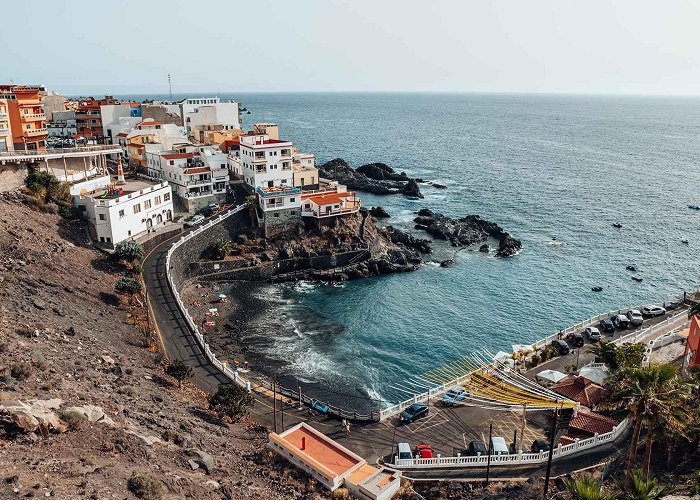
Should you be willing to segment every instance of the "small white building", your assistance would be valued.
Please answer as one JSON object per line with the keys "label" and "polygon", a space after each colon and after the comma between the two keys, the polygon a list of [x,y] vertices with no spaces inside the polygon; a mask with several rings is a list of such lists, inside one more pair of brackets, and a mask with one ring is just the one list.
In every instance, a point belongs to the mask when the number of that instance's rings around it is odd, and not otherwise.
{"label": "small white building", "polygon": [[299,152],[294,149],[292,155],[293,182],[296,187],[300,187],[303,191],[314,190],[319,190],[319,181],[318,170],[315,166],[315,155],[308,153],[303,153]]}
{"label": "small white building", "polygon": [[139,180],[129,181],[124,185],[116,185],[108,175],[76,184],[70,189],[74,197],[74,203],[81,211],[88,221],[91,235],[96,242],[110,249],[122,241],[134,239],[150,231],[154,231],[164,227],[172,221],[174,212],[171,187],[167,182],[153,183]]}
{"label": "small white building", "polygon": [[358,212],[361,206],[361,201],[354,192],[346,190],[346,186],[338,185],[335,189],[310,193],[306,193],[302,194],[302,216],[318,219],[323,219],[338,216],[347,215]]}
{"label": "small white building", "polygon": [[223,130],[236,130],[241,129],[239,103],[230,100],[223,103],[219,97],[210,98],[191,98],[185,99],[179,103],[180,113],[187,131],[188,136],[193,137],[196,129]]}

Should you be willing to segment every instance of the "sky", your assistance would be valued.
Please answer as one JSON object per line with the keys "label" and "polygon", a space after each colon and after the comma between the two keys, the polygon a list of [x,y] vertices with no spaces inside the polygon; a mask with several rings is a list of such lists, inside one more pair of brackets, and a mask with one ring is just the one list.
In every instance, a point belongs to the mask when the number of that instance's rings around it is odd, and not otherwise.
{"label": "sky", "polygon": [[168,89],[167,75],[172,74],[173,92],[405,91],[700,95],[700,0],[358,0],[230,1],[132,0],[104,2],[86,1],[37,0],[29,2],[12,1],[2,6],[0,37],[0,83],[42,84],[68,95],[91,94],[165,93]]}

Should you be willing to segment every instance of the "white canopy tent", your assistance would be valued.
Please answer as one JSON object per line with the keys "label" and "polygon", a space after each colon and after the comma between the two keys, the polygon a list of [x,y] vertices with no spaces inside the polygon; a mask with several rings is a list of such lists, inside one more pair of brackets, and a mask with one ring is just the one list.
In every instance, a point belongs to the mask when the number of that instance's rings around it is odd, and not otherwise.
{"label": "white canopy tent", "polygon": [[546,369],[536,374],[535,377],[540,380],[555,383],[557,383],[568,376],[565,374],[556,370]]}
{"label": "white canopy tent", "polygon": [[579,371],[579,375],[588,379],[595,383],[600,385],[604,383],[606,379],[610,376],[607,366],[587,366],[582,367]]}

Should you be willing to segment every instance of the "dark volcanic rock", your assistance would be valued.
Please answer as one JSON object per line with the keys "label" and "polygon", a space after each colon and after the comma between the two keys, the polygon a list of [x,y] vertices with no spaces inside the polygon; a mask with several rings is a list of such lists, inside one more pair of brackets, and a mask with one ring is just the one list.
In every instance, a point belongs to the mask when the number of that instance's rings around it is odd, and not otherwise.
{"label": "dark volcanic rock", "polygon": [[440,262],[440,267],[445,268],[454,265],[455,261],[454,259],[447,259]]}
{"label": "dark volcanic rock", "polygon": [[490,249],[488,244],[484,244],[480,246],[479,251],[484,253],[488,253]]}
{"label": "dark volcanic rock", "polygon": [[396,194],[400,192],[400,185],[372,179],[363,174],[356,171],[346,162],[342,159],[338,158],[325,163],[319,167],[319,177],[336,180],[353,190],[358,190],[380,195],[391,194]]}
{"label": "dark volcanic rock", "polygon": [[403,172],[399,174],[394,171],[391,167],[383,163],[372,163],[363,165],[357,168],[356,172],[360,173],[371,179],[378,180],[407,181],[409,180],[408,176]]}
{"label": "dark volcanic rock", "polygon": [[387,229],[389,232],[392,243],[402,245],[408,248],[414,249],[422,253],[431,253],[430,241],[425,239],[416,238],[412,235],[399,229],[389,226]]}
{"label": "dark volcanic rock", "polygon": [[[517,253],[522,247],[521,242],[514,238],[497,224],[483,219],[476,215],[472,215],[459,219],[453,219],[427,209],[421,209],[414,220],[417,225],[424,226],[426,231],[436,238],[450,241],[453,246],[469,246],[483,242],[489,237],[493,237],[499,241],[499,246],[496,255],[498,257],[506,257]],[[484,251],[483,246],[479,250]]]}
{"label": "dark volcanic rock", "polygon": [[377,207],[373,207],[369,209],[369,214],[375,217],[376,218],[390,218],[390,215],[383,207],[379,206]]}
{"label": "dark volcanic rock", "polygon": [[424,198],[423,194],[420,191],[418,184],[415,179],[409,179],[405,186],[401,189],[402,194],[411,197]]}

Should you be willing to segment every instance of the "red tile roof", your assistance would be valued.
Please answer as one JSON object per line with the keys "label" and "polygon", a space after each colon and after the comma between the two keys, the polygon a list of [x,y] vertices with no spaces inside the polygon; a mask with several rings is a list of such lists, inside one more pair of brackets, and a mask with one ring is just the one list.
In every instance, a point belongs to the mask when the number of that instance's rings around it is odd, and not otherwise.
{"label": "red tile roof", "polygon": [[187,152],[189,153],[180,153],[164,154],[160,155],[165,159],[167,160],[182,159],[193,158],[195,153],[191,152]]}
{"label": "red tile roof", "polygon": [[142,121],[136,125],[137,127],[142,126],[163,125],[163,123],[162,122],[152,121]]}
{"label": "red tile roof", "polygon": [[124,138],[128,136],[128,134],[123,132],[118,134],[117,133],[117,137],[124,137]]}
{"label": "red tile roof", "polygon": [[585,406],[590,407],[597,404],[611,393],[609,390],[599,385],[584,377],[571,375],[553,386],[552,390],[570,399],[578,402]]}
{"label": "red tile roof", "polygon": [[569,429],[572,430],[588,433],[592,435],[597,434],[602,434],[611,432],[618,422],[611,418],[592,412],[584,410],[579,411],[577,416],[572,419],[569,424]]}
{"label": "red tile roof", "polygon": [[184,174],[192,174],[207,173],[211,170],[207,167],[196,167],[194,168],[189,168],[184,170]]}
{"label": "red tile roof", "polygon": [[354,196],[355,192],[345,192],[341,193],[333,192],[328,193],[317,193],[306,195],[302,195],[302,202],[311,201],[320,206],[335,204],[341,203],[344,199]]}

